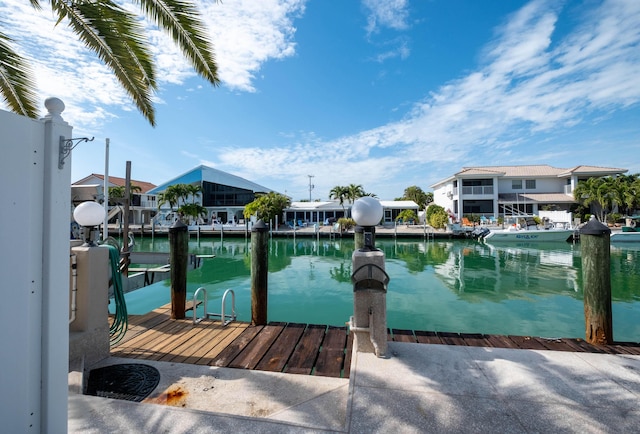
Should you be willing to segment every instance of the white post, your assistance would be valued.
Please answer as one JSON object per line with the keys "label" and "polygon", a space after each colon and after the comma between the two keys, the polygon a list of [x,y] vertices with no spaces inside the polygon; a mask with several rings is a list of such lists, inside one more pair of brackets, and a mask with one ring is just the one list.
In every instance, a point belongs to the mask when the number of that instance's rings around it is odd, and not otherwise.
{"label": "white post", "polygon": [[62,168],[59,168],[59,153],[60,137],[71,139],[72,128],[60,117],[65,105],[58,98],[48,98],[44,103],[49,112],[44,118],[44,180],[43,203],[44,218],[42,226],[43,236],[42,250],[43,254],[42,271],[42,329],[41,358],[42,362],[41,393],[41,432],[65,432],[67,428],[69,330],[68,322],[69,314],[69,286],[70,282],[69,261],[69,244],[71,164],[70,154]]}

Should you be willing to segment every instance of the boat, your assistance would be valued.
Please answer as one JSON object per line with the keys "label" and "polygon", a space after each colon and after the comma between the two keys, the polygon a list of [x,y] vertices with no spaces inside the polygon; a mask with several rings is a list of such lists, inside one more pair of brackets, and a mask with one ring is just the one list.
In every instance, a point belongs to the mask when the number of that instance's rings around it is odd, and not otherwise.
{"label": "boat", "polygon": [[619,232],[612,233],[609,240],[613,243],[622,242],[640,242],[640,228],[632,226],[623,226]]}
{"label": "boat", "polygon": [[640,215],[635,215],[627,218],[627,225],[621,227],[621,231],[612,233],[610,237],[610,243],[627,242],[640,242],[640,227],[637,226],[640,222]]}
{"label": "boat", "polygon": [[558,225],[548,222],[543,228],[539,228],[533,219],[527,219],[525,225],[514,224],[505,229],[498,230],[485,228],[484,232],[477,236],[490,243],[503,243],[526,242],[533,243],[560,242],[564,242],[570,239],[575,233],[574,229],[563,224]]}

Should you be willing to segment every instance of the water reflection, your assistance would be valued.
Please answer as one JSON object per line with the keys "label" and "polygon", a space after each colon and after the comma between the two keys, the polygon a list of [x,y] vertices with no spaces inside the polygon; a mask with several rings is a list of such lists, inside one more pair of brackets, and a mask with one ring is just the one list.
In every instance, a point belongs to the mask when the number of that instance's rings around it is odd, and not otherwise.
{"label": "water reflection", "polygon": [[[546,336],[584,337],[584,324],[580,246],[568,243],[550,244],[541,247],[524,244],[497,247],[471,240],[432,241],[378,238],[377,246],[384,251],[387,259],[387,271],[391,278],[387,302],[389,328]],[[269,321],[279,321],[343,325],[352,314],[353,294],[350,280],[353,240],[281,239],[269,239]],[[190,253],[215,254],[215,259],[206,260],[203,267],[190,273],[188,277],[188,292],[204,285],[210,292],[210,300],[214,300],[230,287],[236,291],[240,320],[250,320],[250,241],[243,239],[202,239],[198,242],[193,239],[189,245]],[[611,247],[611,270],[614,319],[614,339],[640,342],[640,246]],[[152,245],[148,240],[138,241],[137,249],[144,250],[168,251],[167,239],[155,239]],[[167,283],[152,285],[163,288],[169,301]],[[136,297],[142,301],[151,298],[140,294]]]}
{"label": "water reflection", "polygon": [[436,274],[450,290],[469,302],[490,300],[497,302],[512,298],[526,298],[532,294],[541,295],[547,294],[556,295],[564,292],[579,293],[579,287],[577,266],[574,262],[577,254],[573,245],[567,243],[548,245],[539,248],[524,244],[496,247],[492,245],[477,243],[466,244],[460,243],[447,243],[448,250],[445,261],[434,266]]}

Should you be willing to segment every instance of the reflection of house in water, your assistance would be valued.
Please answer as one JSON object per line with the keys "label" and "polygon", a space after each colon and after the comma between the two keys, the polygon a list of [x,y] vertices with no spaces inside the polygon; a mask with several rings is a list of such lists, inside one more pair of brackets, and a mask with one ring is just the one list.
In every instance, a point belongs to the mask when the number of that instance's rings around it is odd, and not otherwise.
{"label": "reflection of house in water", "polygon": [[448,258],[443,262],[434,266],[435,275],[451,290],[467,301],[484,301],[488,300],[499,301],[515,298],[522,298],[532,295],[554,295],[567,292],[578,293],[578,268],[574,264],[578,257],[578,252],[575,246],[565,243],[531,247],[525,244],[495,247],[491,245],[478,243],[449,243]]}

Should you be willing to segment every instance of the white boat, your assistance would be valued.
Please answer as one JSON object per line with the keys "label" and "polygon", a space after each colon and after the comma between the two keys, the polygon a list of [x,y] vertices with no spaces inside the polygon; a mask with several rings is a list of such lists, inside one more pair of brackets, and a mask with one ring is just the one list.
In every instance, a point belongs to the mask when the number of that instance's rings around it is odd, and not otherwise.
{"label": "white boat", "polygon": [[543,228],[539,228],[531,219],[526,226],[512,225],[505,229],[499,230],[490,229],[482,235],[485,241],[491,243],[502,243],[525,242],[531,243],[550,242],[565,242],[574,235],[575,230],[562,225],[547,225]]}
{"label": "white boat", "polygon": [[614,243],[623,242],[640,242],[640,215],[634,215],[636,216],[627,217],[627,225],[622,227],[620,232],[616,232],[611,234],[610,238],[610,242]]}
{"label": "white boat", "polygon": [[640,231],[638,228],[628,227],[623,227],[623,231],[612,233],[610,237],[610,242],[614,243],[623,242],[640,242]]}

